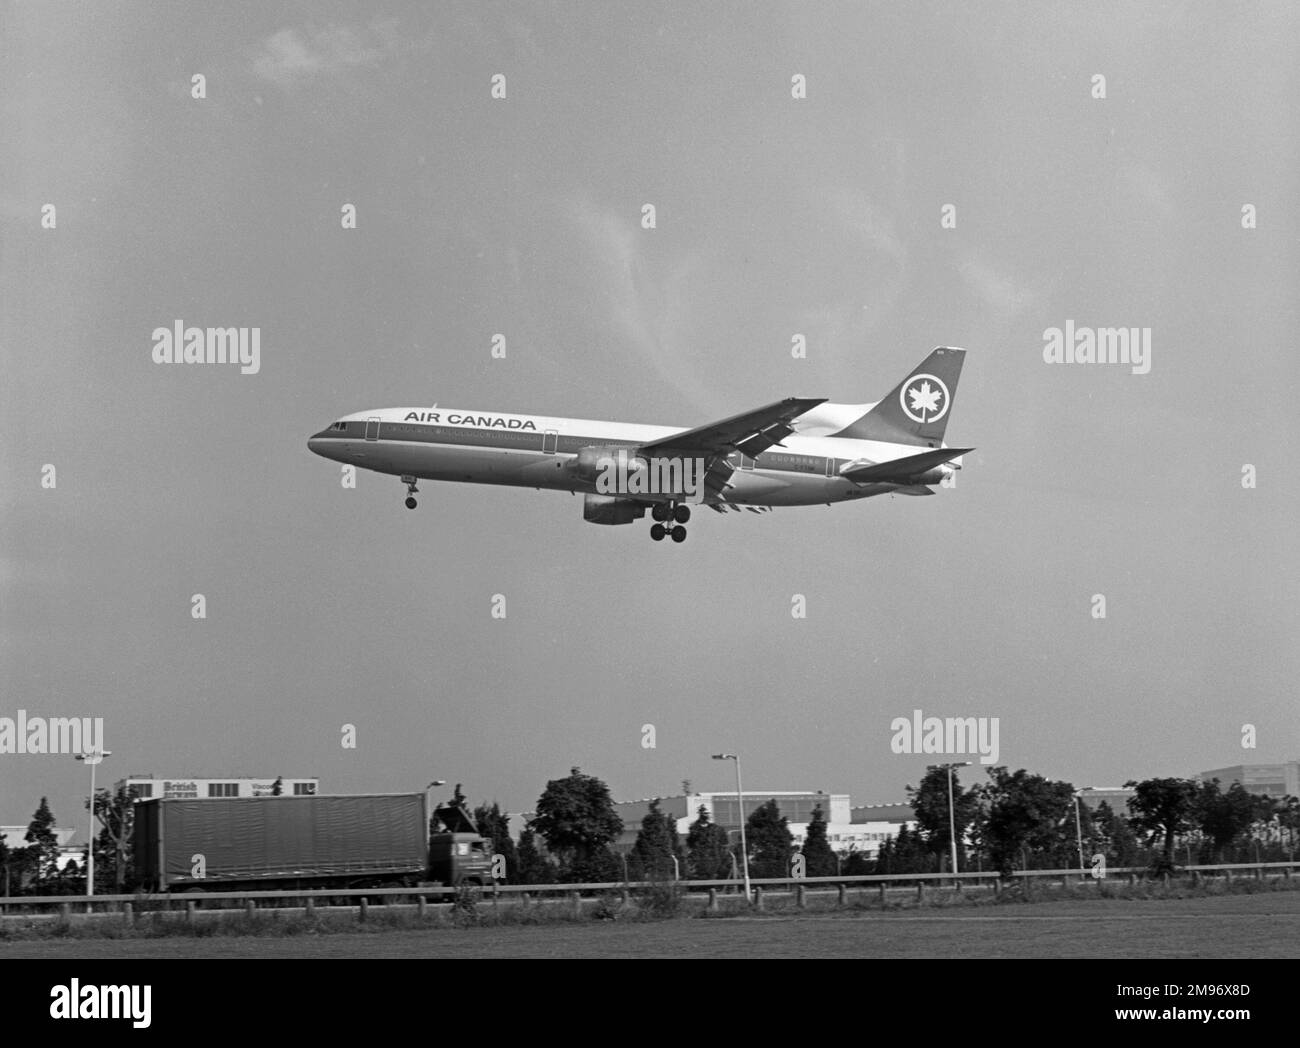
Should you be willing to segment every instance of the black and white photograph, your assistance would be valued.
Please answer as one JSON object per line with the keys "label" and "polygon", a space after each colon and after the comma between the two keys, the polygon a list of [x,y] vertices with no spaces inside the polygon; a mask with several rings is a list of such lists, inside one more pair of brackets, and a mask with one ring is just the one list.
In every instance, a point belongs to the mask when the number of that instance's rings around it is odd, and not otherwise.
{"label": "black and white photograph", "polygon": [[[1041,1013],[1098,1029],[1209,1026],[1221,1038],[1281,1013],[1287,998],[1265,989],[1300,957],[1300,502],[1294,476],[1300,370],[1300,7],[1286,2],[483,0],[4,0],[0,13],[0,398],[8,435],[0,473],[0,963],[29,988],[6,1002],[20,1028],[193,1030],[194,983],[237,978],[273,1003],[274,971],[311,986],[319,959],[371,994],[424,997],[428,979],[487,980],[507,991],[552,980],[632,980],[670,963],[819,961],[831,988],[875,984],[900,1001],[923,980],[1044,979],[1091,1009]],[[211,1029],[246,1021],[233,999]]]}

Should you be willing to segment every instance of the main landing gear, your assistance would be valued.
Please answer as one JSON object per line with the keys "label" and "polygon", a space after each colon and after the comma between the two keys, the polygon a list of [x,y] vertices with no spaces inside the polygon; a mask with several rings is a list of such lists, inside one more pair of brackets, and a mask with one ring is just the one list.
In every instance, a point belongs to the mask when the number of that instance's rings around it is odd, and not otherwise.
{"label": "main landing gear", "polygon": [[405,506],[409,509],[415,509],[417,506],[417,501],[414,496],[419,490],[416,484],[416,478],[413,476],[402,476],[401,481],[407,485],[408,491],[408,496],[405,500]]}
{"label": "main landing gear", "polygon": [[[652,518],[657,522],[651,528],[651,537],[655,542],[662,541],[666,536],[670,536],[675,543],[685,542],[687,531],[683,525],[689,521],[691,513],[688,505],[671,503],[655,503],[651,511]],[[675,526],[665,527],[667,522],[675,522]]]}

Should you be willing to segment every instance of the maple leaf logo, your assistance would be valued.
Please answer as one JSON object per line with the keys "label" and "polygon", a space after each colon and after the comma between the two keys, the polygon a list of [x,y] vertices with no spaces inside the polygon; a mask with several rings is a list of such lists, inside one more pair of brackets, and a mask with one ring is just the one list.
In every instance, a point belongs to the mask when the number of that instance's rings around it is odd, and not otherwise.
{"label": "maple leaf logo", "polygon": [[945,383],[937,377],[929,374],[914,375],[900,398],[900,405],[907,416],[915,422],[923,424],[936,421],[947,413],[950,402],[949,392]]}
{"label": "maple leaf logo", "polygon": [[922,413],[932,413],[938,410],[938,403],[942,394],[939,389],[933,389],[928,382],[923,382],[919,389],[909,389],[908,394],[912,401],[912,410]]}

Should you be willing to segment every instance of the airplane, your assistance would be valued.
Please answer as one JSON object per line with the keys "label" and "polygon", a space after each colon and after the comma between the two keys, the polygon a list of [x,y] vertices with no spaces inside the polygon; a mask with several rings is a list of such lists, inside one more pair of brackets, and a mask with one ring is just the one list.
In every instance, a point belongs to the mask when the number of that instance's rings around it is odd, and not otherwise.
{"label": "airplane", "polygon": [[416,509],[419,480],[485,483],[583,493],[585,521],[606,525],[627,525],[652,513],[651,539],[684,542],[692,503],[722,513],[844,502],[885,494],[932,496],[934,485],[953,475],[972,448],[949,448],[943,441],[966,350],[939,346],[882,400],[873,404],[838,404],[823,398],[793,397],[692,429],[495,412],[421,407],[376,409],[343,416],[307,440],[310,451],[329,459],[397,477],[407,486],[406,508]]}

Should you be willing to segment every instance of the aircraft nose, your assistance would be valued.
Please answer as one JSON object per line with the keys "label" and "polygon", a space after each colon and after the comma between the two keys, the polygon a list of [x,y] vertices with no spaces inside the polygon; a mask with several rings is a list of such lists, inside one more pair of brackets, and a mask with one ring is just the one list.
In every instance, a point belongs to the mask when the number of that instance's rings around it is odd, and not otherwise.
{"label": "aircraft nose", "polygon": [[324,432],[320,432],[309,437],[307,444],[310,451],[317,454],[324,455],[326,446],[328,442]]}

